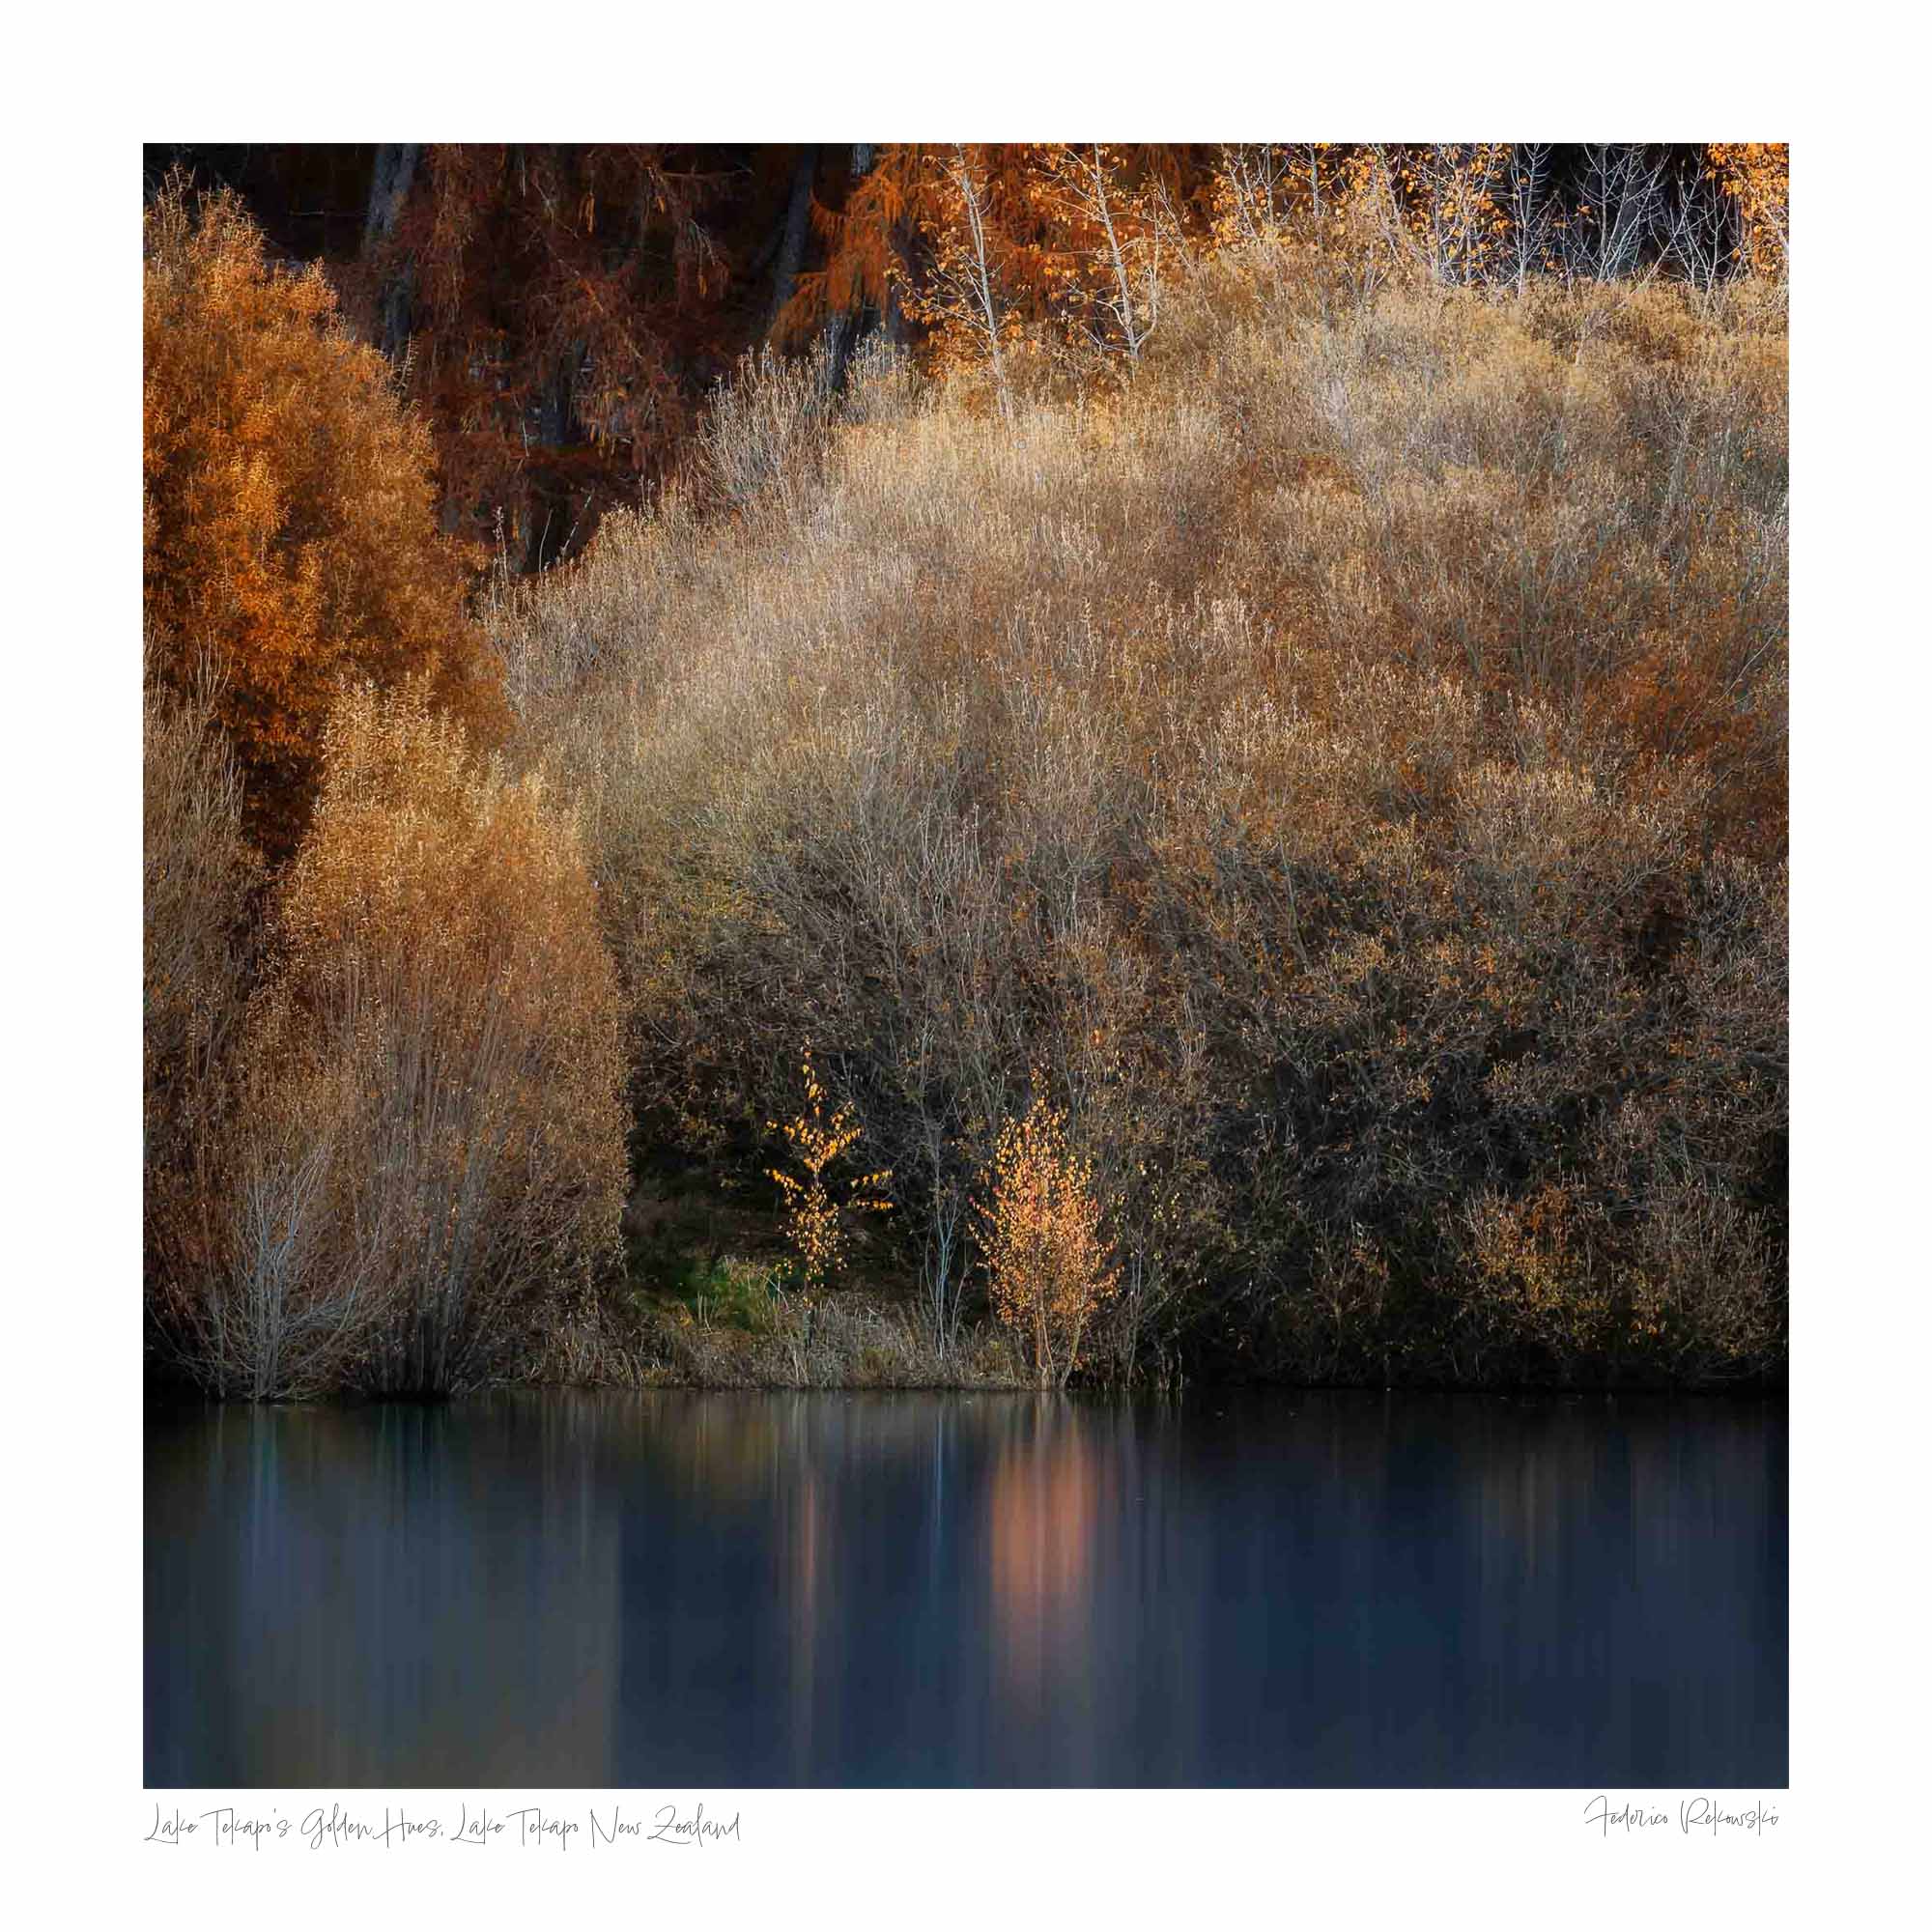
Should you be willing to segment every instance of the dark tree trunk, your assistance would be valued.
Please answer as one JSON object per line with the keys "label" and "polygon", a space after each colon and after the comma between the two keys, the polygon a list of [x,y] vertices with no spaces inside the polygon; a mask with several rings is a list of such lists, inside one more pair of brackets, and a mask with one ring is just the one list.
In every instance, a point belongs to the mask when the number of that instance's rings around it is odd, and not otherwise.
{"label": "dark tree trunk", "polygon": [[768,336],[783,309],[791,299],[803,263],[808,236],[810,197],[820,151],[814,143],[801,146],[795,165],[775,276],[773,300],[767,326]]}
{"label": "dark tree trunk", "polygon": [[384,144],[377,146],[362,248],[368,253],[389,236],[412,182],[420,151],[420,144]]}
{"label": "dark tree trunk", "polygon": [[[419,144],[380,144],[377,149],[362,243],[364,259],[373,256],[388,240],[414,179],[421,149]],[[410,335],[414,275],[407,264],[395,269],[383,285],[377,302],[377,327],[380,346],[392,360],[401,356]]]}
{"label": "dark tree trunk", "polygon": [[[871,328],[884,325],[895,343],[900,338],[892,332],[896,304],[889,286],[885,295],[885,315],[876,319],[868,312],[834,315],[828,325],[831,346],[831,380],[835,393],[843,391],[852,356]],[[871,171],[876,156],[875,143],[853,143],[851,151],[851,175],[854,185]]]}

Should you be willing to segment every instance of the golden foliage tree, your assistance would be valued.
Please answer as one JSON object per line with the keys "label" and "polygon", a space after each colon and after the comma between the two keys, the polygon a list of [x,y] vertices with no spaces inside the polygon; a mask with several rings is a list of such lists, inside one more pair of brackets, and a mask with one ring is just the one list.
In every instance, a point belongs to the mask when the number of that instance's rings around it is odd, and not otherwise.
{"label": "golden foliage tree", "polygon": [[1775,276],[1787,272],[1789,260],[1789,148],[1785,143],[1714,143],[1708,145],[1709,173],[1736,209],[1744,236],[1739,250],[1740,261],[1753,272]]}
{"label": "golden foliage tree", "polygon": [[1101,1210],[1094,1191],[1094,1162],[1068,1145],[1065,1114],[1037,1093],[1026,1114],[1003,1125],[990,1165],[991,1199],[975,1205],[978,1238],[988,1272],[994,1311],[1002,1322],[1021,1334],[1042,1385],[1064,1385],[1078,1365],[1080,1346],[1095,1313],[1115,1293],[1119,1279],[1100,1231]]}
{"label": "golden foliage tree", "polygon": [[825,1094],[808,1045],[802,1062],[807,1107],[787,1122],[768,1122],[770,1131],[781,1132],[802,1174],[795,1175],[775,1167],[767,1171],[783,1194],[786,1225],[808,1299],[821,1292],[843,1259],[849,1239],[845,1216],[850,1212],[887,1212],[891,1203],[874,1192],[891,1179],[890,1169],[864,1175],[847,1188],[841,1201],[827,1179],[829,1169],[862,1137],[863,1131],[849,1108],[841,1105],[825,1117]]}
{"label": "golden foliage tree", "polygon": [[196,197],[174,176],[144,214],[144,597],[161,681],[185,691],[206,660],[217,677],[220,715],[244,775],[248,831],[272,858],[293,851],[313,800],[324,722],[345,676],[389,686],[421,675],[436,703],[487,734],[501,718],[495,672],[465,603],[471,573],[463,549],[439,533],[430,433],[399,402],[385,358],[351,335],[319,267],[292,273],[270,261],[262,234],[229,192]]}

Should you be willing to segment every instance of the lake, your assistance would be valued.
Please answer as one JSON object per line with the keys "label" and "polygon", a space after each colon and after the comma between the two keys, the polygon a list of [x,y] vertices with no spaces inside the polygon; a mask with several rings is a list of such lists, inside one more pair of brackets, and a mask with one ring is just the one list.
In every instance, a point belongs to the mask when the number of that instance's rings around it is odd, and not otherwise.
{"label": "lake", "polygon": [[1781,1787],[1787,1780],[1787,1416],[1780,1401],[1189,1392],[1161,1406],[1016,1395],[514,1393],[444,1405],[345,1408],[151,1406],[146,1423],[145,1780],[150,1786],[750,1788],[802,1784]]}

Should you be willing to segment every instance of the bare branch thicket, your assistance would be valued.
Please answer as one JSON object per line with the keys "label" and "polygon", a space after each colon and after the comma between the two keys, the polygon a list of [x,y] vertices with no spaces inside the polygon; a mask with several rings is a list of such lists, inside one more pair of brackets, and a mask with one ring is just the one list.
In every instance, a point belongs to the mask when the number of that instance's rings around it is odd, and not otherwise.
{"label": "bare branch thicket", "polygon": [[1737,271],[1742,248],[1742,228],[1734,203],[1708,175],[1701,174],[1675,195],[1668,212],[1663,253],[1690,287],[1709,294]]}
{"label": "bare branch thicket", "polygon": [[1551,148],[1548,144],[1523,143],[1511,145],[1506,208],[1508,227],[1498,267],[1503,277],[1522,293],[1532,276],[1545,272],[1551,264],[1556,237],[1556,208],[1550,185]]}
{"label": "bare branch thicket", "polygon": [[1571,228],[1569,254],[1572,272],[1605,283],[1623,279],[1638,272],[1662,222],[1665,200],[1665,168],[1639,143],[1592,144],[1586,148],[1580,186],[1580,205]]}
{"label": "bare branch thicket", "polygon": [[784,356],[765,344],[742,356],[730,379],[719,382],[696,430],[696,451],[701,471],[724,503],[741,511],[766,501],[787,517],[794,515],[812,485],[837,406],[832,342],[822,334],[804,356]]}

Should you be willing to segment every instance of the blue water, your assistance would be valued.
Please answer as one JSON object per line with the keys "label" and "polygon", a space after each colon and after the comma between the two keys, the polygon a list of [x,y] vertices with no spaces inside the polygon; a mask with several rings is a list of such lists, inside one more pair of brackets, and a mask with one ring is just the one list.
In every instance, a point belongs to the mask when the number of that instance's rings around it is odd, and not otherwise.
{"label": "blue water", "polygon": [[1787,1781],[1787,1426],[1782,1403],[1195,1393],[1159,1407],[1009,1395],[507,1394],[434,1407],[152,1409],[147,1423],[145,1777],[154,1786],[762,1787],[791,1785],[1783,1786]]}

